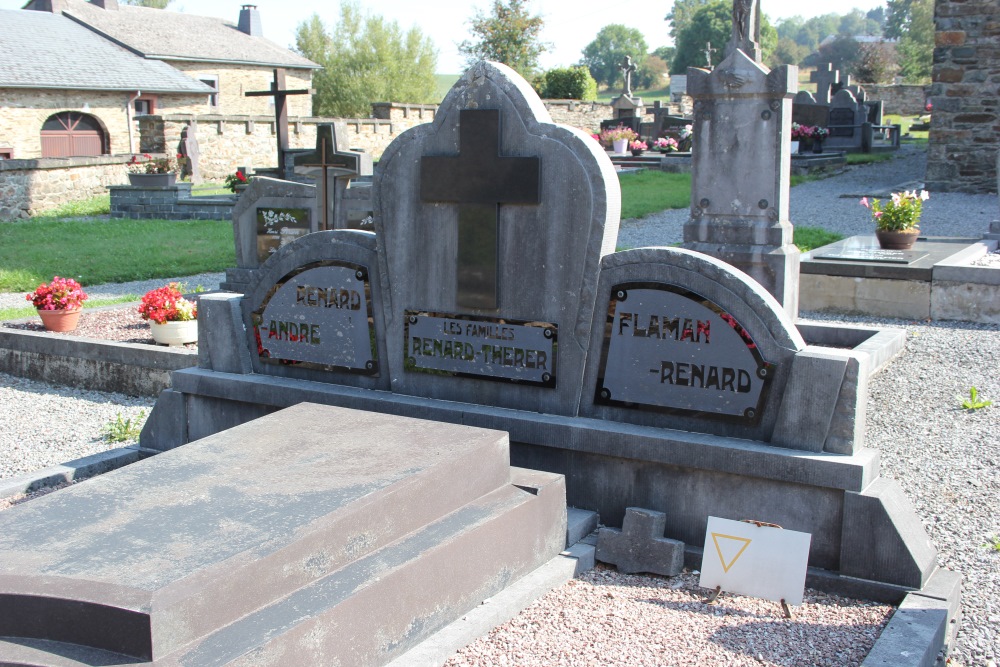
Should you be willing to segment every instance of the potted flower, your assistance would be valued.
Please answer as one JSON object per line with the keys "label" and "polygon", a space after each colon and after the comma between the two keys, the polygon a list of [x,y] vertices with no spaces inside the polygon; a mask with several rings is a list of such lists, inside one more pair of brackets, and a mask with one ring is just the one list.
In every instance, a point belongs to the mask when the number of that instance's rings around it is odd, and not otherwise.
{"label": "potted flower", "polygon": [[800,153],[804,152],[812,147],[814,126],[803,125],[796,123],[792,123],[791,132],[791,153]]}
{"label": "potted flower", "polygon": [[89,298],[77,281],[70,279],[55,276],[49,284],[42,283],[33,292],[26,294],[26,299],[32,302],[46,329],[50,331],[65,332],[74,330],[77,326],[83,301]]}
{"label": "potted flower", "polygon": [[823,127],[815,126],[812,133],[813,143],[813,152],[819,154],[823,152],[822,144],[829,135],[830,134],[828,129]]}
{"label": "potted flower", "polygon": [[630,128],[623,125],[619,125],[613,128],[608,128],[602,131],[600,135],[602,143],[607,146],[611,146],[614,152],[620,154],[624,153],[629,142],[634,141],[638,139],[638,134]]}
{"label": "potted flower", "polygon": [[648,147],[646,143],[640,140],[636,140],[629,143],[629,147],[630,151],[634,157],[639,157]]}
{"label": "potted flower", "polygon": [[247,176],[241,171],[238,170],[232,174],[227,175],[224,183],[226,188],[235,193],[240,190],[245,189],[249,182]]}
{"label": "potted flower", "polygon": [[874,198],[869,202],[867,197],[861,199],[859,203],[869,209],[876,227],[876,234],[881,248],[888,249],[908,250],[913,246],[919,235],[919,220],[922,209],[922,203],[930,197],[924,189],[918,192],[914,190],[892,194],[889,202],[884,203]]}
{"label": "potted flower", "polygon": [[653,144],[654,149],[664,153],[669,153],[677,151],[679,147],[677,140],[671,137],[663,137],[655,140]]}
{"label": "potted flower", "polygon": [[149,291],[143,297],[138,310],[142,318],[149,321],[153,339],[156,343],[175,346],[196,342],[198,338],[197,325],[197,304],[183,297],[178,283],[173,282],[163,287]]}
{"label": "potted flower", "polygon": [[126,165],[130,184],[134,186],[147,187],[165,187],[174,185],[176,181],[176,176],[180,169],[181,162],[184,158],[179,154],[175,157],[154,157],[147,153],[140,155],[134,155]]}

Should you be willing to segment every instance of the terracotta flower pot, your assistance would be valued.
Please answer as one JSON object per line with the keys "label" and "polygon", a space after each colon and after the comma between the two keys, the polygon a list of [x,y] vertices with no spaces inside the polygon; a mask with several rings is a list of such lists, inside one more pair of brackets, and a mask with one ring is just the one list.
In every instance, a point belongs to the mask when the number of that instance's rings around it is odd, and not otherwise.
{"label": "terracotta flower pot", "polygon": [[66,332],[73,331],[77,327],[81,312],[80,308],[74,309],[52,310],[42,310],[40,309],[36,311],[41,319],[46,330],[56,332]]}
{"label": "terracotta flower pot", "polygon": [[908,250],[912,248],[919,236],[920,232],[919,228],[911,228],[913,229],[898,231],[876,230],[876,234],[880,247],[887,250]]}
{"label": "terracotta flower pot", "polygon": [[197,320],[177,321],[169,321],[162,324],[150,321],[150,326],[152,337],[156,343],[171,346],[180,346],[185,344],[197,342],[198,338]]}

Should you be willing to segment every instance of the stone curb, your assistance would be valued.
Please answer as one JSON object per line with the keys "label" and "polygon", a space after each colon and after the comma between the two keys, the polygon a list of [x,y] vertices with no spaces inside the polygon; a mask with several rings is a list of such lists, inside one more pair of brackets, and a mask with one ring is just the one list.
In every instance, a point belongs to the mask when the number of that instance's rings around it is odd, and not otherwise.
{"label": "stone curb", "polygon": [[14,497],[66,482],[83,480],[124,466],[136,462],[141,457],[137,445],[110,450],[71,461],[45,469],[0,481],[0,500]]}

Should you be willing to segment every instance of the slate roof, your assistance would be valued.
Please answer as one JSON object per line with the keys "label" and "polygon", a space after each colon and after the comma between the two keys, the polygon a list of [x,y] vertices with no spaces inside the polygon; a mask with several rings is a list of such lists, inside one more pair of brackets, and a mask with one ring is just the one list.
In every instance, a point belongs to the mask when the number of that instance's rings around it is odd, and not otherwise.
{"label": "slate roof", "polygon": [[210,93],[211,88],[161,61],[147,60],[112,43],[66,17],[44,12],[20,10],[0,10],[0,25],[4,26],[4,33],[0,43],[0,88],[50,88],[80,90],[144,91],[154,93]]}
{"label": "slate roof", "polygon": [[276,67],[317,69],[321,66],[262,37],[253,37],[238,30],[235,23],[223,19],[120,4],[117,11],[105,10],[84,0],[66,0],[63,14],[88,26],[99,33],[149,58],[159,59],[241,63]]}

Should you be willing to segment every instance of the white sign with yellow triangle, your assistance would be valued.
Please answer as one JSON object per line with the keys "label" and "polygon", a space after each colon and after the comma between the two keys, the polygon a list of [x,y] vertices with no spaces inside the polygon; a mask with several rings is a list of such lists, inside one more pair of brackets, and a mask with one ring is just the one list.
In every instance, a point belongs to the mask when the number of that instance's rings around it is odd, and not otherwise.
{"label": "white sign with yellow triangle", "polygon": [[719,586],[724,591],[776,601],[784,600],[789,605],[801,604],[803,597],[811,534],[709,516],[699,586],[714,589]]}

